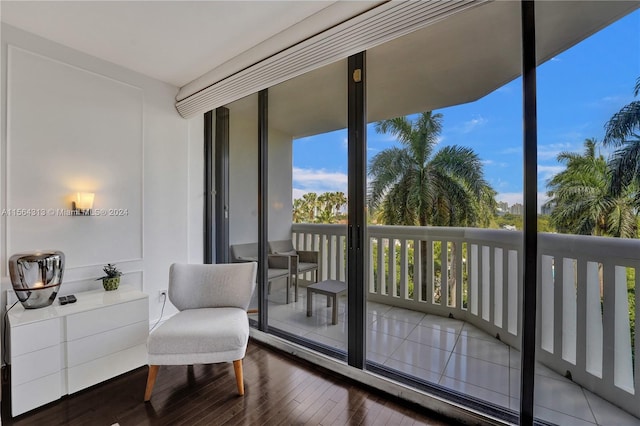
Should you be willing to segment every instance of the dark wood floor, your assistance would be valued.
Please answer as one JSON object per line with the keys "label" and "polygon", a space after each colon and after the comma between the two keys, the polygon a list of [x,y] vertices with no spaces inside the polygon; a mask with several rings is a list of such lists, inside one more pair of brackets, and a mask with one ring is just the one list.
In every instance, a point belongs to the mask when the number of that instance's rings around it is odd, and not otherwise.
{"label": "dark wood floor", "polygon": [[67,397],[12,419],[10,415],[10,394],[7,383],[3,383],[2,425],[111,425],[118,422],[121,426],[142,425],[337,425],[345,424],[364,425],[410,425],[417,424],[440,425],[453,424],[428,412],[377,392],[368,390],[350,381],[257,343],[250,342],[244,364],[246,391],[244,398],[237,395],[233,367],[229,364],[161,367],[151,401],[145,404],[142,400],[146,381],[147,367],[143,367],[102,384]]}

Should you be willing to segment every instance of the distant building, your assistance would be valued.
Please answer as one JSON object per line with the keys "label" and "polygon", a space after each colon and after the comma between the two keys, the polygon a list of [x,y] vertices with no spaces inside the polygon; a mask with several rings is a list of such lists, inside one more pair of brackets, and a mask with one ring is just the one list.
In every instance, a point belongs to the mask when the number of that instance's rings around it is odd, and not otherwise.
{"label": "distant building", "polygon": [[509,212],[512,214],[517,215],[522,215],[523,213],[523,205],[519,203],[516,203],[509,208]]}
{"label": "distant building", "polygon": [[546,203],[541,206],[541,214],[544,215],[550,215],[553,211],[555,207],[555,203]]}
{"label": "distant building", "polygon": [[502,201],[497,203],[497,214],[500,215],[504,215],[504,214],[509,212],[509,206],[507,202]]}

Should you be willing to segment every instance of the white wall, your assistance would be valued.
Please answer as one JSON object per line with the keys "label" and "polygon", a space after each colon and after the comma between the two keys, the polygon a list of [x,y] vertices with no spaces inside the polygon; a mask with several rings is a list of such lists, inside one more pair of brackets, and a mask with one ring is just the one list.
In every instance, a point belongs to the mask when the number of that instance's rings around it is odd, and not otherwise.
{"label": "white wall", "polygon": [[[258,126],[257,95],[252,95],[229,105],[230,171],[230,195],[229,199],[230,225],[230,244],[258,242]],[[268,226],[269,240],[279,240],[291,238],[292,208],[292,136],[269,128],[268,141],[268,183],[269,199]]]}
{"label": "white wall", "polygon": [[258,126],[257,95],[252,95],[228,105],[229,113],[229,244],[257,242],[258,234]]}
{"label": "white wall", "polygon": [[270,128],[268,137],[269,143],[268,158],[269,170],[268,177],[269,197],[270,209],[269,207],[268,225],[269,240],[283,240],[291,238],[292,213],[293,208],[292,195],[292,176],[293,166],[292,159],[293,141],[291,136]]}
{"label": "white wall", "polygon": [[[102,287],[96,279],[101,273],[101,266],[114,261],[125,273],[121,282],[141,289],[150,295],[150,317],[152,321],[159,318],[162,305],[157,291],[167,288],[168,269],[172,262],[202,262],[202,204],[203,200],[202,151],[203,137],[202,118],[186,121],[179,116],[174,107],[177,88],[3,24],[2,29],[2,128],[0,172],[1,187],[0,208],[8,209],[0,219],[0,273],[3,291],[11,288],[6,261],[13,253],[44,248],[60,248],[66,255],[66,266],[61,295]],[[70,207],[71,195],[78,191],[95,192],[95,209],[124,209],[122,216],[69,217],[52,212]],[[13,216],[11,209],[44,209],[45,216]],[[165,310],[165,317],[176,311],[169,304]]]}

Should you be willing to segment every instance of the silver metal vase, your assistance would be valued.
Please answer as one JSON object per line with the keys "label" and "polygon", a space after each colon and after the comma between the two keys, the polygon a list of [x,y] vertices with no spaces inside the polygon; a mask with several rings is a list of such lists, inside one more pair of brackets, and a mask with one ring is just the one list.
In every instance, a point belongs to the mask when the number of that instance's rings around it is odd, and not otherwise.
{"label": "silver metal vase", "polygon": [[34,309],[49,306],[55,299],[63,278],[65,256],[63,252],[55,250],[46,250],[27,253],[14,254],[9,261],[9,271],[14,291],[25,309]]}

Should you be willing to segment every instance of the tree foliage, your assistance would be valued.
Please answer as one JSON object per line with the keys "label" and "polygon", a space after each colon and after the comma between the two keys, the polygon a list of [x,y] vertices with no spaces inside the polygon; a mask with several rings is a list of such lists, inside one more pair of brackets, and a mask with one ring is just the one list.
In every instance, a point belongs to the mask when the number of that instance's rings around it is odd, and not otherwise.
{"label": "tree foliage", "polygon": [[[640,101],[634,101],[624,106],[617,112],[612,117],[605,125],[605,136],[603,140],[604,146],[609,146],[617,148],[610,161],[611,175],[611,190],[615,193],[620,193],[632,182],[640,183]],[[640,93],[640,76],[636,81],[634,92],[636,98]]]}
{"label": "tree foliage", "polygon": [[470,147],[448,146],[435,151],[442,128],[442,115],[429,112],[420,113],[416,120],[410,121],[406,116],[377,122],[375,128],[378,133],[390,133],[401,145],[383,150],[373,157],[369,165],[369,182],[368,205],[371,211],[377,210],[381,221],[386,224],[405,225],[471,226],[488,225],[496,207],[495,192],[484,178],[482,163],[476,153]]}
{"label": "tree foliage", "polygon": [[554,207],[551,216],[551,222],[559,232],[577,234],[633,238],[637,236],[637,204],[635,198],[637,185],[632,182],[627,183],[624,187],[617,191],[612,188],[612,167],[601,154],[596,153],[597,140],[588,138],[584,143],[584,150],[583,154],[563,152],[558,155],[557,160],[566,165],[565,170],[555,175],[548,183],[550,200],[546,204]]}
{"label": "tree foliage", "polygon": [[293,205],[293,223],[337,223],[345,217],[341,210],[347,205],[347,198],[343,192],[326,192],[319,195],[314,192],[306,193],[300,198],[294,200]]}

